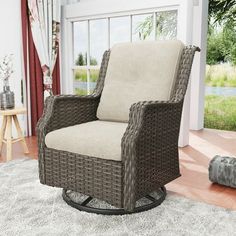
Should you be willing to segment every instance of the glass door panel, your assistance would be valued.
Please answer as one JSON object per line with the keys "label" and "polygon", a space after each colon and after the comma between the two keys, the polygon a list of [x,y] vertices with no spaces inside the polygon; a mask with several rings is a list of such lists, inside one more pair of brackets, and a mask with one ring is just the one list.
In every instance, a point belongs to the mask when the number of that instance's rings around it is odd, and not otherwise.
{"label": "glass door panel", "polygon": [[129,16],[126,16],[122,17],[118,17],[110,18],[110,46],[111,48],[114,44],[122,42],[126,42],[130,41],[130,33],[131,35],[130,28],[130,18]]}
{"label": "glass door panel", "polygon": [[99,65],[101,65],[102,58],[104,51],[108,49],[108,26],[107,19],[101,19],[97,20],[91,20],[90,23],[90,65],[94,66]]}
{"label": "glass door panel", "polygon": [[73,39],[74,43],[73,47],[74,59],[74,64],[77,66],[82,66],[87,65],[87,61],[88,35],[88,22],[86,21],[81,21],[77,22],[74,22],[73,27],[74,32]]}
{"label": "glass door panel", "polygon": [[132,41],[148,40],[152,40],[154,39],[154,35],[153,18],[153,14],[145,14],[141,15],[133,15],[132,18]]}
{"label": "glass door panel", "polygon": [[156,15],[156,39],[162,40],[167,39],[165,40],[171,39],[175,39],[177,36],[177,10],[173,10],[175,11],[169,11],[157,12]]}
{"label": "glass door panel", "polygon": [[108,49],[108,19],[99,19],[97,20],[92,20],[88,23],[90,23],[90,42],[89,46],[90,50],[90,67],[88,71],[89,75],[89,92],[92,93],[96,85],[97,79],[98,81],[99,70],[104,52]]}
{"label": "glass door panel", "polygon": [[74,93],[78,95],[87,95],[87,69],[77,68],[78,69],[74,69]]}

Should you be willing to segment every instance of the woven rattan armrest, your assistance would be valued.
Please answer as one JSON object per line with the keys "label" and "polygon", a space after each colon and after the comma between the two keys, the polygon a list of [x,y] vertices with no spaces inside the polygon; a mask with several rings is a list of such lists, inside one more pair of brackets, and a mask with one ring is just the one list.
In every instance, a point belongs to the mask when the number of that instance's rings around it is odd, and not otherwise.
{"label": "woven rattan armrest", "polygon": [[[163,166],[165,166],[165,162],[171,163],[171,155],[164,155],[161,150],[166,150],[170,147],[174,147],[174,155],[178,144],[178,139],[181,116],[183,102],[181,100],[177,102],[168,101],[164,102],[157,101],[141,102],[136,103],[131,106],[128,126],[122,140],[122,160],[124,164],[124,207],[128,210],[133,209],[136,198],[139,198],[142,194],[142,186],[139,186],[142,179],[142,175],[139,171],[146,174],[143,178],[148,179],[149,171],[151,168],[153,173],[164,171]],[[152,187],[151,172],[150,174],[150,192]],[[144,192],[149,188],[147,182],[146,184]]]}
{"label": "woven rattan armrest", "polygon": [[46,99],[44,111],[42,116],[38,122],[36,129],[39,141],[44,143],[44,139],[47,133],[57,129],[87,122],[92,121],[97,119],[96,116],[97,107],[101,96],[90,95],[86,96],[68,95],[58,95],[56,96],[51,96]]}

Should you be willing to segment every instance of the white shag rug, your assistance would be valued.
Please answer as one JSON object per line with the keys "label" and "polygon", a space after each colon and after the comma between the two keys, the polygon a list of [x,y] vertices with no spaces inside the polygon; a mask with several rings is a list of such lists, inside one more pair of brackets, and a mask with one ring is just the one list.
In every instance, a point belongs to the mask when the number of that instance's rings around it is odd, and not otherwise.
{"label": "white shag rug", "polygon": [[131,215],[115,216],[105,216],[81,212],[67,205],[63,200],[61,196],[62,190],[46,186],[39,183],[38,176],[38,166],[36,160],[23,159],[21,160],[16,160],[0,165],[0,236],[17,236],[55,236],[59,235],[64,236],[93,236],[147,236],[145,235],[154,236],[193,236],[232,236],[236,235],[236,212],[194,201],[173,195],[167,195],[166,199],[160,206],[148,211]]}

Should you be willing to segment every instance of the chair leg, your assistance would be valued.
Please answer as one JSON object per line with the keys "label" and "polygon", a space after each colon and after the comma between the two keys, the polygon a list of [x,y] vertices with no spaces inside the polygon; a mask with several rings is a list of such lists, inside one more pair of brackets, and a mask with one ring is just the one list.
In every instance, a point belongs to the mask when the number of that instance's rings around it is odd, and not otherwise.
{"label": "chair leg", "polygon": [[1,152],[3,143],[6,127],[7,121],[7,117],[5,116],[3,116],[3,121],[2,126],[0,132],[0,154]]}
{"label": "chair leg", "polygon": [[146,211],[158,206],[159,205],[165,200],[166,194],[166,188],[163,186],[158,190],[160,197],[157,199],[149,195],[148,195],[144,197],[151,201],[151,203],[137,207],[132,211],[126,211],[123,209],[117,209],[119,208],[113,209],[106,209],[91,207],[87,206],[87,205],[93,198],[89,196],[86,200],[81,203],[74,202],[70,197],[67,192],[67,190],[63,189],[62,197],[67,204],[81,211],[86,211],[86,212],[99,214],[106,215],[120,215],[131,214]]}
{"label": "chair leg", "polygon": [[8,116],[7,117],[6,131],[7,135],[6,133],[7,145],[7,161],[10,161],[12,158],[12,116],[10,115]]}

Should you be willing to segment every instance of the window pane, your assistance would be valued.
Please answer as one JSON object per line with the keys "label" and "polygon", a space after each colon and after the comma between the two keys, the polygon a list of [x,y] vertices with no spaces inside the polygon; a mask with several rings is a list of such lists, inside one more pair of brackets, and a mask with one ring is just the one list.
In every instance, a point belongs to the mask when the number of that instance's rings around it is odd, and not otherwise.
{"label": "window pane", "polygon": [[111,48],[114,44],[121,42],[125,42],[130,41],[130,17],[128,16],[124,16],[126,17],[115,17],[110,19],[110,44]]}
{"label": "window pane", "polygon": [[88,86],[89,94],[93,93],[94,89],[95,89],[96,85],[99,75],[99,69],[90,69],[89,72],[90,76],[90,80],[88,84]]}
{"label": "window pane", "polygon": [[74,86],[75,94],[80,95],[87,95],[87,70],[85,69],[75,69],[74,72]]}
{"label": "window pane", "polygon": [[[90,72],[90,82],[95,83],[96,83],[99,77],[99,69],[91,69]],[[95,89],[95,86],[94,87]]]}
{"label": "window pane", "polygon": [[104,52],[108,47],[108,33],[107,20],[105,19],[101,19],[97,20],[91,20],[90,23],[90,65],[100,65],[102,60],[102,56]]}
{"label": "window pane", "polygon": [[79,21],[81,22],[76,22],[75,21],[73,31],[74,29],[74,64],[78,66],[87,65],[87,58],[88,32],[88,22],[86,21]]}
{"label": "window pane", "polygon": [[156,38],[160,40],[165,39],[175,39],[177,36],[177,12],[175,9],[174,11],[170,11],[158,12],[156,15],[157,19],[156,30]]}
{"label": "window pane", "polygon": [[154,40],[153,19],[153,14],[146,14],[142,15],[133,15],[132,20],[132,41],[147,40]]}

